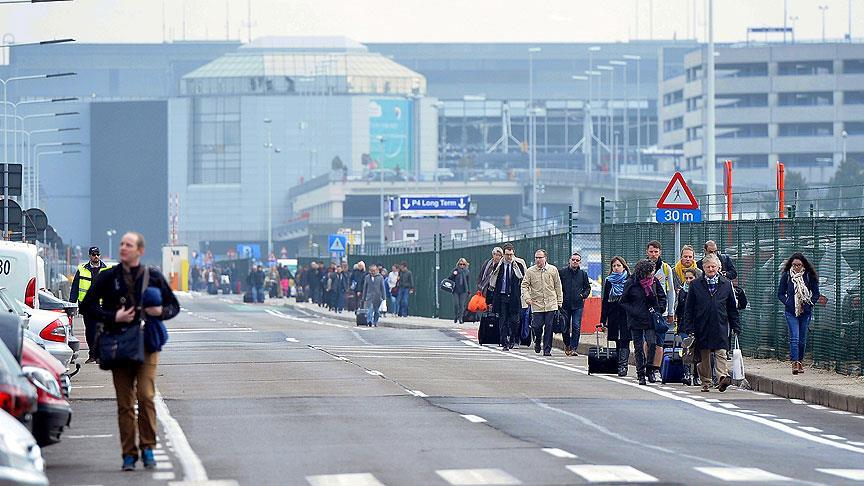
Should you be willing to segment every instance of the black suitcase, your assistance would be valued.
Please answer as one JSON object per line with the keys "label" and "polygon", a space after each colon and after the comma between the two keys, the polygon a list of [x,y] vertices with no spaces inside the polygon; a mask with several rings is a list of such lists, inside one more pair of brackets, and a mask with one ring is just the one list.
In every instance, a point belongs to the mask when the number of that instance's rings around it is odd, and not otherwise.
{"label": "black suitcase", "polygon": [[298,287],[296,289],[296,295],[295,299],[297,303],[303,303],[308,301],[308,297],[306,293],[302,288]]}
{"label": "black suitcase", "polygon": [[588,374],[618,374],[617,349],[613,352],[614,348],[604,347],[600,347],[600,328],[603,326],[598,326],[595,332],[597,347],[589,347],[588,356]]}
{"label": "black suitcase", "polygon": [[492,312],[487,312],[481,315],[478,331],[478,343],[482,345],[485,344],[500,344],[499,319],[499,314]]}
{"label": "black suitcase", "polygon": [[355,311],[356,319],[355,317],[356,326],[369,326],[368,317],[366,309],[358,309]]}
{"label": "black suitcase", "polygon": [[250,291],[246,291],[243,295],[243,302],[246,303],[254,303],[254,301],[252,295]]}

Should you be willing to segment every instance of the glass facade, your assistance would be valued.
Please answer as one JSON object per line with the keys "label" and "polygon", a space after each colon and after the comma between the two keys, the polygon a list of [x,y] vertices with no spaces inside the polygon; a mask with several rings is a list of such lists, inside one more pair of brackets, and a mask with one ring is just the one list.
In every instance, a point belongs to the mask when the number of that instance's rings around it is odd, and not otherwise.
{"label": "glass facade", "polygon": [[778,94],[778,106],[825,106],[833,104],[833,92],[787,92]]}
{"label": "glass facade", "polygon": [[241,182],[241,162],[240,97],[196,97],[193,102],[192,184],[236,184]]}

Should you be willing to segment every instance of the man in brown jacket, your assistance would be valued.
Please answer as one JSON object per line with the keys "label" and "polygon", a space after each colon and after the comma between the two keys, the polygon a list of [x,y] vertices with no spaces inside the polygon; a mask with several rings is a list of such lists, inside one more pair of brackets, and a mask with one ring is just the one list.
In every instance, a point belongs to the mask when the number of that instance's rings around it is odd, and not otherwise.
{"label": "man in brown jacket", "polygon": [[527,269],[521,285],[521,297],[524,305],[531,306],[532,314],[532,320],[531,325],[534,330],[535,339],[534,348],[536,353],[540,353],[541,345],[540,339],[542,334],[543,356],[551,356],[553,327],[553,321],[557,312],[559,312],[563,304],[563,292],[560,278],[557,268],[547,262],[547,252],[543,249],[537,249],[534,258],[535,264]]}

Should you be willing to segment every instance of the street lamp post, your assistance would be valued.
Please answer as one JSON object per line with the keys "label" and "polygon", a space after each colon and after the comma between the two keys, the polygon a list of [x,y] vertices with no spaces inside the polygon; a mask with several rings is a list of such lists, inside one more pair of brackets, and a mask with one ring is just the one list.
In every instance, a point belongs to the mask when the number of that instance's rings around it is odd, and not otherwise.
{"label": "street lamp post", "polygon": [[596,68],[602,72],[607,72],[609,75],[609,97],[607,101],[607,116],[606,139],[606,143],[610,145],[612,144],[612,139],[614,116],[612,105],[612,101],[614,96],[614,66],[601,65]]}
{"label": "street lamp post", "polygon": [[[628,55],[626,54],[621,57],[627,60],[636,60],[636,86],[635,95],[637,103],[636,110],[637,119],[636,122],[637,132],[636,136],[637,154],[637,166],[641,167],[641,108],[640,89],[641,85],[640,74],[641,55]],[[629,135],[626,144],[629,150]]]}
{"label": "street lamp post", "polygon": [[543,50],[539,47],[532,47],[528,49],[529,57],[529,103],[528,110],[529,132],[529,167],[531,171],[531,180],[532,188],[531,192],[532,200],[532,220],[536,221],[538,219],[537,188],[537,171],[536,148],[536,113],[534,107],[534,75],[533,70],[534,54]]}
{"label": "street lamp post", "polygon": [[[628,77],[628,64],[626,61],[614,60],[610,60],[608,64],[615,66],[621,66],[623,69],[623,79],[622,84],[624,96],[623,123],[623,154],[624,164],[627,164],[627,158],[629,151],[629,90],[627,85],[629,80]],[[618,165],[620,169],[621,162],[619,157]]]}
{"label": "street lamp post", "polygon": [[[593,112],[589,111],[593,103],[593,80],[590,76],[601,76],[600,72],[594,70],[593,59],[593,54],[602,50],[601,46],[590,46],[588,49],[588,57],[589,61],[588,68],[584,73],[589,76],[588,83],[588,101],[589,113],[588,113],[593,128]],[[590,174],[593,168],[593,140],[586,140],[585,143],[590,144],[588,154],[588,158],[586,166],[586,170]]]}
{"label": "street lamp post", "polygon": [[379,175],[380,181],[379,180],[380,212],[380,243],[382,251],[386,249],[385,240],[385,208],[384,189],[383,184],[384,180],[383,161],[386,154],[384,144],[385,138],[378,134],[377,139],[380,145],[380,154],[381,161],[376,161],[377,170],[379,171]]}
{"label": "street lamp post", "polygon": [[842,140],[842,158],[841,163],[845,163],[847,158],[847,141],[848,133],[846,130],[842,130],[841,134]]}
{"label": "street lamp post", "polygon": [[70,131],[76,131],[80,128],[75,127],[71,128],[55,128],[31,130],[32,131],[20,130],[26,139],[27,153],[27,184],[29,201],[27,205],[31,207],[35,205],[35,187],[38,181],[35,181],[35,168],[34,164],[35,150],[32,143],[32,136],[35,135],[50,133],[56,133]]}
{"label": "street lamp post", "polygon": [[110,229],[106,231],[106,234],[108,238],[108,259],[111,260],[113,259],[113,237],[117,234],[117,230],[115,229]]}
{"label": "street lamp post", "polygon": [[269,258],[273,251],[272,232],[272,155],[273,149],[272,138],[271,119],[266,117],[263,121],[267,127],[267,141],[265,145],[267,156],[267,243],[267,260],[269,263]]}
{"label": "street lamp post", "polygon": [[826,14],[829,7],[826,5],[819,5],[818,8],[821,12],[822,30],[822,42],[824,43],[826,40]]}

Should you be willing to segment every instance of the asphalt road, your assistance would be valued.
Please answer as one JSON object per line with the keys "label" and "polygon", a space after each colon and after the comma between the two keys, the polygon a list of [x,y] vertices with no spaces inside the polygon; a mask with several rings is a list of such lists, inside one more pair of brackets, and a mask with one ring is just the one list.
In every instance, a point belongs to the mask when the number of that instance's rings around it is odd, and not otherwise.
{"label": "asphalt road", "polygon": [[194,484],[291,485],[465,485],[510,484],[558,485],[594,482],[658,482],[668,484],[766,483],[855,484],[864,481],[864,417],[769,395],[731,388],[725,393],[699,393],[698,388],[679,385],[639,387],[633,377],[587,376],[585,358],[543,357],[524,347],[508,354],[480,345],[455,329],[419,330],[356,328],[348,323],[278,307],[242,304],[234,297],[182,296],[183,313],[169,324],[170,342],[161,356],[157,386],[167,408],[160,408],[160,469],[122,474],[110,375],[89,364],[73,381],[73,425],[62,442],[44,450],[52,485],[166,484],[197,480]]}

